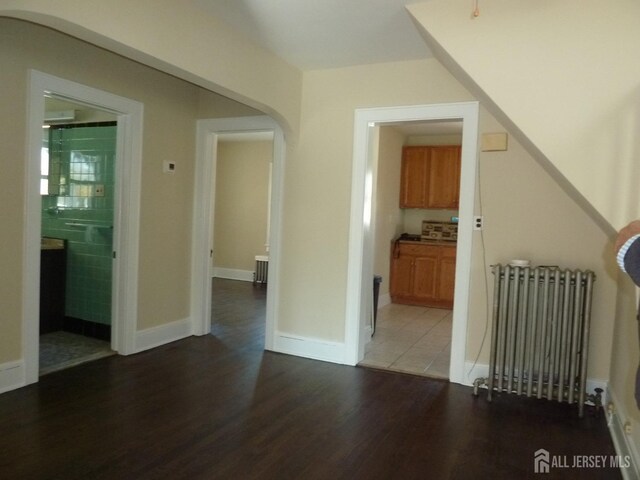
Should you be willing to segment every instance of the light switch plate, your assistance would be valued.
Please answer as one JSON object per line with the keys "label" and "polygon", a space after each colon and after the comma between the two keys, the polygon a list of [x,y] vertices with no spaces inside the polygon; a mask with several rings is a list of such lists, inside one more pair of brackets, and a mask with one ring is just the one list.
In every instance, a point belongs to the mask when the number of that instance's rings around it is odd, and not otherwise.
{"label": "light switch plate", "polygon": [[104,185],[100,184],[96,184],[94,188],[94,196],[97,197],[104,197],[105,193],[105,189]]}

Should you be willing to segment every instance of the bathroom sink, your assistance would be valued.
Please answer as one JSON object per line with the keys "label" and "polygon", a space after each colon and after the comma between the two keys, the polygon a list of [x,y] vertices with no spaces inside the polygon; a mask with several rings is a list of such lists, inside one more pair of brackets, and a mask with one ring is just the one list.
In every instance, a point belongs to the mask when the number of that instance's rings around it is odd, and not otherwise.
{"label": "bathroom sink", "polygon": [[41,250],[61,250],[65,249],[65,240],[56,238],[46,237],[41,237]]}

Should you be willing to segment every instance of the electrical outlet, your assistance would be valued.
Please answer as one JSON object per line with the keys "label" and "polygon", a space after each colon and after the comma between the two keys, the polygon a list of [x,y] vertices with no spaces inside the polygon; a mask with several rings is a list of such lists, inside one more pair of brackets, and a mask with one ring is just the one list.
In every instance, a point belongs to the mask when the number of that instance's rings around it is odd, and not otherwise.
{"label": "electrical outlet", "polygon": [[474,216],[473,223],[473,229],[476,230],[482,230],[483,228],[483,216]]}
{"label": "electrical outlet", "polygon": [[163,173],[175,173],[176,167],[176,163],[172,161],[164,161],[163,164]]}
{"label": "electrical outlet", "polygon": [[96,185],[95,184],[94,192],[94,196],[99,197],[104,197],[105,193],[105,189],[104,185],[100,184]]}

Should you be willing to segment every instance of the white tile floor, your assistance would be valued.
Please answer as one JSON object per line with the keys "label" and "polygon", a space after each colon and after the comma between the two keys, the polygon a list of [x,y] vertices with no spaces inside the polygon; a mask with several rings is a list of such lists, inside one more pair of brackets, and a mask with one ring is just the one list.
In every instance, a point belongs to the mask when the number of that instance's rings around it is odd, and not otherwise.
{"label": "white tile floor", "polygon": [[447,310],[397,304],[389,304],[378,310],[376,331],[371,341],[367,344],[364,358],[360,365],[420,375],[442,378],[449,378],[449,370],[452,318],[452,310]]}

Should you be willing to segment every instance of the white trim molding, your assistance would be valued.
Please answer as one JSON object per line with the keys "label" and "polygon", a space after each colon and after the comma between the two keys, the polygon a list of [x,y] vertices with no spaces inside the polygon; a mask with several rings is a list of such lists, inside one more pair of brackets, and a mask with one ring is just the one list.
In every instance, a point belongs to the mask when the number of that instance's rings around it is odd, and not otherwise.
{"label": "white trim molding", "polygon": [[391,298],[389,293],[387,293],[379,296],[378,301],[378,310],[390,304],[391,304]]}
{"label": "white trim molding", "polygon": [[135,353],[138,353],[150,349],[185,338],[192,335],[191,328],[191,318],[186,318],[165,324],[138,331],[136,334],[135,345]]}
{"label": "white trim molding", "polygon": [[213,278],[220,278],[234,280],[244,281],[249,282],[253,282],[255,272],[246,270],[225,268],[221,267],[213,267]]}
{"label": "white trim molding", "polygon": [[116,170],[115,174],[117,191],[114,208],[114,232],[113,249],[116,254],[113,265],[112,310],[112,349],[121,354],[134,353],[138,300],[138,267],[143,115],[143,104],[139,102],[31,69],[29,75],[27,142],[27,164],[25,178],[25,213],[22,338],[26,384],[37,382],[39,377],[39,301],[41,216],[40,177],[40,159],[42,143],[42,127],[44,119],[45,95],[89,106],[94,109],[114,114],[117,119]]}
{"label": "white trim molding", "polygon": [[280,353],[288,354],[311,359],[320,360],[328,362],[342,364],[344,359],[344,343],[335,342],[313,338],[300,336],[278,331],[275,336],[273,351]]}
{"label": "white trim molding", "polygon": [[368,340],[366,326],[369,322],[372,302],[371,280],[373,276],[372,266],[373,262],[375,219],[373,215],[375,175],[377,159],[371,153],[370,143],[374,140],[374,127],[414,121],[441,120],[458,120],[463,122],[459,219],[452,333],[452,344],[450,364],[450,382],[464,383],[465,368],[472,243],[472,221],[474,210],[478,148],[478,128],[479,102],[457,103],[356,109],[354,121],[354,148],[353,155],[346,310],[345,315],[345,364],[356,365],[364,357],[364,346]]}
{"label": "white trim molding", "polygon": [[625,480],[635,480],[640,478],[640,450],[632,435],[626,431],[625,425],[629,425],[633,428],[640,428],[640,424],[636,421],[634,426],[630,423],[630,418],[628,414],[612,389],[607,389],[607,396],[609,401],[606,407],[608,424],[611,437],[617,454],[623,458],[630,457],[631,465],[627,468],[620,469],[622,475]]}
{"label": "white trim molding", "polygon": [[19,360],[18,361],[6,362],[0,365],[0,394],[22,387],[26,384],[24,362],[25,361]]}

